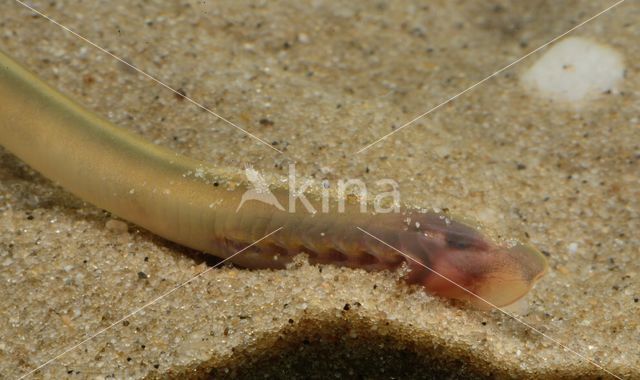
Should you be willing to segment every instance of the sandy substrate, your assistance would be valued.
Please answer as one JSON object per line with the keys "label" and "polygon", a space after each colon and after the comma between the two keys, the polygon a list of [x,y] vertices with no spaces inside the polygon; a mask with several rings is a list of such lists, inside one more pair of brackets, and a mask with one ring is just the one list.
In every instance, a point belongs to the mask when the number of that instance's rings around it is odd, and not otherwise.
{"label": "sandy substrate", "polygon": [[[286,175],[287,164],[294,162],[299,173],[319,179],[360,178],[370,182],[389,177],[399,182],[404,200],[422,206],[444,208],[480,220],[493,234],[531,242],[547,254],[551,270],[531,293],[529,311],[519,317],[555,342],[498,312],[480,312],[454,306],[400,283],[396,274],[311,266],[302,261],[284,271],[252,271],[229,267],[214,270],[53,361],[32,376],[39,378],[73,378],[268,377],[342,377],[359,373],[371,377],[604,377],[610,376],[584,357],[622,378],[640,378],[640,183],[639,4],[630,0],[573,33],[604,44],[621,53],[627,69],[619,87],[578,106],[549,101],[534,95],[518,80],[541,54],[536,54],[363,153],[357,150],[607,7],[606,1],[428,2],[206,2],[86,2],[57,0],[29,2],[55,19],[283,150],[278,154],[11,0],[0,3],[0,47],[54,86],[120,126],[187,155],[240,170],[248,162],[261,171]],[[3,378],[20,377],[195,275],[216,261],[175,245],[131,225],[123,232],[110,215],[73,197],[0,148],[0,372]],[[564,350],[559,342],[583,357]]]}

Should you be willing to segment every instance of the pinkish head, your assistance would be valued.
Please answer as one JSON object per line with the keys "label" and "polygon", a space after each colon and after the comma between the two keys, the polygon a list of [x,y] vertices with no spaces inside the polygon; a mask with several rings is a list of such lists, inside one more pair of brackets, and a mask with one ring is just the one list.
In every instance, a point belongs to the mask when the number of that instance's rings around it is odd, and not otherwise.
{"label": "pinkish head", "polygon": [[543,255],[531,246],[519,244],[510,247],[500,246],[488,240],[475,229],[462,223],[445,218],[437,214],[424,214],[421,218],[424,222],[414,233],[419,235],[401,242],[404,252],[415,260],[407,260],[411,270],[407,278],[408,282],[422,284],[429,293],[470,302],[475,307],[481,309],[489,309],[494,306],[500,307],[512,304],[524,296],[543,275],[548,267]]}

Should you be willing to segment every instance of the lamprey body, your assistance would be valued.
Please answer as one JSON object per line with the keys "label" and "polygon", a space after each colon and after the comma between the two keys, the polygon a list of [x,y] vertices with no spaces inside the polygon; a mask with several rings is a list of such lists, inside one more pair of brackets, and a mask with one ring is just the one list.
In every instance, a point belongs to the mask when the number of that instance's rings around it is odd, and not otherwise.
{"label": "lamprey body", "polygon": [[[35,169],[82,199],[177,243],[221,257],[227,257],[280,227],[284,228],[233,258],[233,263],[250,268],[281,268],[299,252],[306,252],[313,263],[340,265],[371,270],[395,270],[405,261],[410,269],[404,279],[409,283],[422,285],[428,292],[449,298],[467,300],[477,307],[486,308],[487,304],[469,291],[498,307],[511,304],[526,294],[546,270],[546,261],[538,251],[527,245],[504,246],[488,240],[475,228],[439,213],[406,208],[400,212],[374,214],[360,211],[358,204],[347,203],[344,211],[310,213],[302,206],[294,212],[262,202],[250,201],[238,208],[250,185],[238,171],[214,167],[147,142],[95,115],[47,85],[0,51],[0,144]],[[280,204],[290,204],[287,188],[275,185],[271,193]],[[307,198],[320,210],[320,194],[307,194]],[[384,244],[361,231],[359,227],[390,245]],[[409,260],[391,247],[395,248],[414,259]]]}

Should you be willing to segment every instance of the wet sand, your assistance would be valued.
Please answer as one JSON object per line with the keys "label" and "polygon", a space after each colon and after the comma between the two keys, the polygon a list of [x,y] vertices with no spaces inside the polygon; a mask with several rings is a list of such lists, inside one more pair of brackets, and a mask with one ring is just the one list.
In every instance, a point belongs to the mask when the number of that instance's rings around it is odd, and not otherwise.
{"label": "wet sand", "polygon": [[[619,90],[601,94],[579,107],[546,100],[521,85],[520,78],[542,53],[537,53],[361,154],[358,150],[612,4],[600,1],[485,2],[465,5],[452,2],[260,2],[176,2],[169,5],[63,1],[30,3],[65,25],[284,151],[277,153],[19,5],[10,1],[0,5],[0,47],[59,90],[116,124],[189,156],[241,170],[248,163],[261,172],[286,175],[288,164],[295,162],[298,173],[319,179],[361,178],[369,183],[387,177],[399,182],[405,202],[444,209],[479,220],[493,235],[530,242],[547,254],[551,270],[529,295],[529,310],[519,316],[523,321],[622,378],[640,378],[640,240],[640,125],[638,24],[640,5],[628,1],[572,33],[609,46],[622,54],[627,69]],[[226,266],[210,272],[61,357],[34,374],[36,378],[113,378],[292,377],[350,376],[435,378],[500,377],[608,378],[608,373],[500,312],[480,312],[458,307],[398,282],[398,274],[312,266],[301,260],[287,270],[248,270]],[[130,224],[124,231],[112,216],[66,193],[0,148],[0,373],[9,378],[19,377],[201,272],[216,260],[166,241]]]}

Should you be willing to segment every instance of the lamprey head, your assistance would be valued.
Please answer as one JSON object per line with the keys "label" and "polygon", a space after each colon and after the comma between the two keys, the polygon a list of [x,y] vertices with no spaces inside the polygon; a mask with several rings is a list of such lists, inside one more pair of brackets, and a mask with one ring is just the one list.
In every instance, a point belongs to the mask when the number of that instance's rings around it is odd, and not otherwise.
{"label": "lamprey head", "polygon": [[416,283],[424,286],[428,292],[448,298],[469,301],[475,308],[485,309],[510,305],[526,295],[547,270],[546,260],[540,252],[528,245],[518,244],[511,246],[505,246],[494,243],[479,233],[475,228],[439,215],[425,215],[421,219],[426,222],[422,228],[417,228],[413,231],[407,231],[400,242],[405,253],[412,258],[407,260],[410,270],[407,279],[410,283]]}

